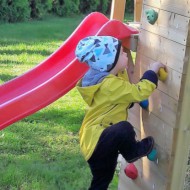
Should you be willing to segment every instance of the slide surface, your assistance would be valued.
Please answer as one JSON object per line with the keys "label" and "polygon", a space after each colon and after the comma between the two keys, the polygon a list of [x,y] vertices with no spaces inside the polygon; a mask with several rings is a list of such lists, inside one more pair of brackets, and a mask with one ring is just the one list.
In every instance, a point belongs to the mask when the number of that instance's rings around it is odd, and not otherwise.
{"label": "slide surface", "polygon": [[86,65],[78,62],[74,54],[76,46],[79,40],[87,36],[94,35],[109,35],[120,39],[125,46],[128,46],[130,41],[130,35],[138,33],[135,29],[130,28],[121,22],[116,20],[110,20],[101,13],[95,12],[87,16],[70,36],[57,51],[56,51],[45,60],[41,63],[31,70],[16,78],[7,82],[0,86],[0,130],[25,117],[32,114],[48,105],[56,100],[72,89],[76,84],[79,79],[83,76],[88,69]]}

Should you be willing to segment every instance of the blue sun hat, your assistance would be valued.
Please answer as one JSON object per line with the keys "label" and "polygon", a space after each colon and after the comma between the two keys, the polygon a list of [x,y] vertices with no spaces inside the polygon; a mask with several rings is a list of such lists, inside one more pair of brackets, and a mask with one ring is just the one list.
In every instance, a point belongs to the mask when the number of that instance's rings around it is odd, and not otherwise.
{"label": "blue sun hat", "polygon": [[79,41],[78,45],[77,45],[75,53],[77,58],[80,62],[84,62],[87,63],[89,67],[95,70],[102,72],[108,72],[112,70],[115,66],[118,60],[119,55],[121,46],[121,44],[119,40],[113,37],[109,36],[89,36]]}

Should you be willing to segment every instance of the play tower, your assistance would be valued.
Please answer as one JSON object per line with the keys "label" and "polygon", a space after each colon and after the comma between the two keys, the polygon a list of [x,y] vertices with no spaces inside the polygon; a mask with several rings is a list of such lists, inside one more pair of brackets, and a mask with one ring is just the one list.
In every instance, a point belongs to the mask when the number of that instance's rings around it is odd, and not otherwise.
{"label": "play tower", "polygon": [[[134,163],[138,171],[138,177],[134,180],[127,177],[124,173],[124,169],[127,163],[121,158],[121,167],[118,190],[190,190],[190,165],[189,157],[190,141],[190,62],[189,58],[190,52],[190,41],[189,37],[190,27],[190,0],[135,0],[135,21],[139,21],[140,30],[139,31],[136,60],[135,63],[135,73],[134,82],[137,82],[145,71],[149,68],[149,65],[155,61],[160,61],[167,67],[168,75],[166,81],[159,81],[158,87],[149,99],[149,105],[147,110],[143,109],[137,104],[129,111],[129,120],[135,127],[138,137],[142,138],[150,135],[154,137],[155,141],[155,147],[158,153],[157,158],[153,161],[148,160],[146,157]],[[126,0],[112,0],[111,19],[118,19],[123,21]],[[158,17],[155,23],[150,23],[147,18],[146,10],[152,10],[156,12]]]}

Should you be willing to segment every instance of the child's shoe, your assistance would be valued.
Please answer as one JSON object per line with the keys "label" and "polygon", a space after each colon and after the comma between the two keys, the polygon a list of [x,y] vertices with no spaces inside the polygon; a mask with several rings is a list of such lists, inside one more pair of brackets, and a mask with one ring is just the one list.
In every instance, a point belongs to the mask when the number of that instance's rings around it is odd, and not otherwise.
{"label": "child's shoe", "polygon": [[147,137],[138,142],[137,143],[137,148],[138,149],[134,150],[134,154],[132,154],[129,156],[128,157],[126,161],[129,163],[135,162],[136,161],[142,157],[147,156],[152,150],[154,146],[154,141],[153,137],[149,136],[150,137]]}

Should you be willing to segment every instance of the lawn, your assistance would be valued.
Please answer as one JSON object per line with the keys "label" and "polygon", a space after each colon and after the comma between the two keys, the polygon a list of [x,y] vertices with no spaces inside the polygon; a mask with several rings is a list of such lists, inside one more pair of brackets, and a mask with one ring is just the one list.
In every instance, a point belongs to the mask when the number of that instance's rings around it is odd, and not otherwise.
{"label": "lawn", "polygon": [[[81,98],[76,89],[74,89],[49,106],[26,118],[8,127],[0,132],[0,190],[86,190],[90,183],[91,175],[88,166],[80,152],[79,145],[78,133],[85,111],[85,106]],[[11,24],[0,24],[0,45],[0,84],[16,77],[32,68],[46,58],[57,49],[72,32],[81,21],[83,16],[68,18],[61,18],[49,17],[42,21],[32,21],[23,23]],[[116,175],[109,190],[117,190],[117,177]]]}

